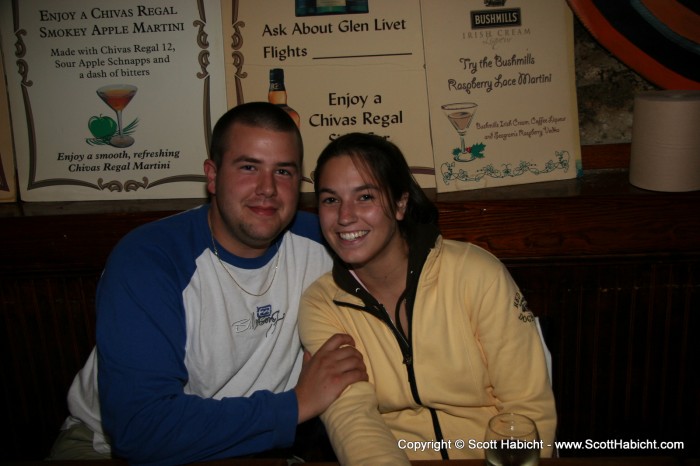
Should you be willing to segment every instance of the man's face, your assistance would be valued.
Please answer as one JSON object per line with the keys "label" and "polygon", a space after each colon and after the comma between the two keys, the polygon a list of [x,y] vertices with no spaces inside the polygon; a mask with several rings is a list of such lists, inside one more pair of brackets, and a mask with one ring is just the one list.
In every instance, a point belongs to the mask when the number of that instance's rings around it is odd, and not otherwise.
{"label": "man's face", "polygon": [[221,167],[217,168],[211,160],[205,161],[204,167],[207,178],[207,188],[212,197],[210,221],[216,239],[230,252],[243,257],[257,257],[264,253],[272,242],[288,225],[296,213],[301,179],[300,154],[294,133],[274,131],[235,123],[229,130],[225,139],[227,149],[223,155]]}

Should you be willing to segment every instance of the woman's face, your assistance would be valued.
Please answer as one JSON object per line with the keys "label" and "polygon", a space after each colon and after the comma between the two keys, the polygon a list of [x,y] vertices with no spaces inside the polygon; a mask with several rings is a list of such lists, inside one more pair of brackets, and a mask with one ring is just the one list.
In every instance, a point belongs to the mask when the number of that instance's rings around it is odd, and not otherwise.
{"label": "woman's face", "polygon": [[[341,260],[356,270],[369,266],[379,266],[383,263],[391,265],[394,252],[403,251],[403,240],[398,229],[398,221],[403,220],[407,195],[399,200],[395,209],[390,209],[387,197],[370,175],[362,168],[358,168],[351,157],[343,155],[330,159],[322,171],[319,180],[319,214],[322,231],[329,244]],[[395,214],[390,213],[395,210]]]}

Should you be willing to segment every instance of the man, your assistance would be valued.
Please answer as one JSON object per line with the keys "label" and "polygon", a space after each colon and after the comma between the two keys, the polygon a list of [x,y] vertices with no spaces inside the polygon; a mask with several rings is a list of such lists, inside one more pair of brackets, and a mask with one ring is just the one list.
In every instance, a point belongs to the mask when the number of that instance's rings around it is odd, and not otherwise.
{"label": "man", "polygon": [[68,396],[70,413],[53,451],[52,458],[118,456],[139,464],[174,464],[244,455],[292,445],[297,425],[320,414],[350,384],[367,378],[365,367],[349,335],[333,335],[315,357],[303,353],[297,333],[297,312],[301,291],[332,266],[321,241],[316,217],[296,210],[299,194],[303,148],[300,134],[292,119],[281,109],[269,103],[248,103],[231,109],[217,123],[212,134],[211,159],[204,162],[210,204],[143,226],[126,235],[110,256],[97,291],[97,344],[86,365],[76,377]]}

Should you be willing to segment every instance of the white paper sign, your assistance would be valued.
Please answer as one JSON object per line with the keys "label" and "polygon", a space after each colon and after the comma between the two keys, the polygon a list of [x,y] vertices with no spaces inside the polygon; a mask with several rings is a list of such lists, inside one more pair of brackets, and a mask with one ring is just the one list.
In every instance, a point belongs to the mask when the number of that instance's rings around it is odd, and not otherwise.
{"label": "white paper sign", "polygon": [[349,132],[371,132],[388,138],[402,149],[419,183],[424,187],[434,187],[435,183],[430,136],[430,127],[425,76],[419,0],[320,1],[238,0],[234,3],[233,31],[235,54],[231,66],[236,67],[235,82],[228,87],[235,89],[237,101],[268,100],[271,70],[279,69],[283,71],[288,104],[299,116],[305,151],[303,191],[313,191],[312,174],[317,156],[332,139]]}
{"label": "white paper sign", "polygon": [[564,0],[421,0],[427,74],[437,191],[442,192],[574,178],[581,169],[573,57],[573,17]]}
{"label": "white paper sign", "polygon": [[220,1],[216,0],[168,0],[164,2],[47,0],[5,1],[0,4],[3,47],[14,130],[21,199],[31,201],[205,197],[202,163],[207,157],[211,122],[226,111],[224,59]]}

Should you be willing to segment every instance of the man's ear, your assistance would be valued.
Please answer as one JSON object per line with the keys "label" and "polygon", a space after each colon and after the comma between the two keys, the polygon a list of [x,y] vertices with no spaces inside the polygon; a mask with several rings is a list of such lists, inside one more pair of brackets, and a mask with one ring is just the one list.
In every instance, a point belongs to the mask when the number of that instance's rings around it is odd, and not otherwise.
{"label": "man's ear", "polygon": [[408,192],[404,192],[399,199],[396,204],[396,219],[399,221],[403,220],[407,209],[408,199],[409,201],[409,196]]}
{"label": "man's ear", "polygon": [[207,159],[203,164],[204,170],[207,180],[206,184],[207,190],[210,195],[215,195],[216,189],[216,184],[217,170],[216,165],[211,159]]}

